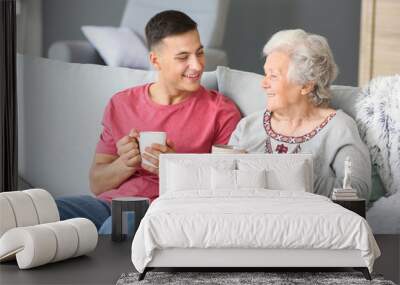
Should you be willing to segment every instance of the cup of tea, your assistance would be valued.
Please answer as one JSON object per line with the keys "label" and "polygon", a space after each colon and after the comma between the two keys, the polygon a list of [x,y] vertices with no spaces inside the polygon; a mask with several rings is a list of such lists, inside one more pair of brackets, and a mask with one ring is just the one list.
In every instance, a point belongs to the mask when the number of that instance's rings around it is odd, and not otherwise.
{"label": "cup of tea", "polygon": [[239,148],[235,146],[230,145],[226,145],[218,144],[212,146],[212,154],[243,154],[248,152],[244,149]]}
{"label": "cup of tea", "polygon": [[[166,145],[166,132],[160,132],[146,131],[144,132],[140,132],[139,141],[139,147],[141,155],[145,153],[150,156],[154,156],[145,151],[146,147],[151,147],[152,144],[156,143],[162,145]],[[154,167],[154,165],[142,156],[142,164],[146,164]]]}

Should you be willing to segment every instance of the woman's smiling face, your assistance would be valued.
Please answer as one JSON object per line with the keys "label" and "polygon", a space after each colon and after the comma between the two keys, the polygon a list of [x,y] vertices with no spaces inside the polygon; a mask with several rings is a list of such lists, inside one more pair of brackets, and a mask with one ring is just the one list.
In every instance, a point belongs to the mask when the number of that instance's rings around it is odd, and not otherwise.
{"label": "woman's smiling face", "polygon": [[267,95],[267,109],[272,112],[278,110],[286,108],[297,103],[304,98],[301,94],[302,85],[291,82],[287,77],[290,62],[290,58],[287,53],[279,51],[275,51],[269,54],[264,65],[265,76],[262,82],[262,87],[265,91]]}

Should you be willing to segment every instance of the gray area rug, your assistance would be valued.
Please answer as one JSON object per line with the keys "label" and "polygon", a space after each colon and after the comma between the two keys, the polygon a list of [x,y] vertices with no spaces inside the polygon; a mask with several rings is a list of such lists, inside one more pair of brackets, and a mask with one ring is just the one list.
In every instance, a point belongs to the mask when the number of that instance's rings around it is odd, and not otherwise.
{"label": "gray area rug", "polygon": [[220,284],[224,285],[261,284],[273,285],[278,284],[290,285],[293,284],[319,284],[338,285],[357,284],[395,285],[393,281],[384,280],[381,275],[372,275],[373,281],[366,280],[361,272],[148,272],[144,280],[138,281],[139,273],[132,273],[122,274],[116,285],[151,284],[155,284],[159,285],[168,284],[176,285],[193,284],[211,284],[215,285]]}

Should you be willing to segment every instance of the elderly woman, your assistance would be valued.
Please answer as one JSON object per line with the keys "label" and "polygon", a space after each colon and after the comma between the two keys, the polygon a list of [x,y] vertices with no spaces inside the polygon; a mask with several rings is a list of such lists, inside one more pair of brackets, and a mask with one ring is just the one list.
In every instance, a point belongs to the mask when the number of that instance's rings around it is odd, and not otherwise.
{"label": "elderly woman", "polygon": [[337,68],[330,49],[325,38],[319,35],[309,34],[302,30],[285,30],[274,34],[264,47],[263,51],[266,57],[264,68],[265,76],[262,82],[262,86],[267,96],[267,103],[266,110],[247,116],[240,121],[230,139],[229,144],[245,149],[249,152],[278,153],[312,153],[314,162],[314,193],[330,197],[333,189],[342,187],[344,175],[344,162],[346,157],[350,157],[352,162],[352,188],[356,189],[359,197],[368,198],[371,186],[371,165],[368,150],[360,138],[355,121],[341,110],[335,110],[329,107],[330,93],[330,86],[337,75]]}

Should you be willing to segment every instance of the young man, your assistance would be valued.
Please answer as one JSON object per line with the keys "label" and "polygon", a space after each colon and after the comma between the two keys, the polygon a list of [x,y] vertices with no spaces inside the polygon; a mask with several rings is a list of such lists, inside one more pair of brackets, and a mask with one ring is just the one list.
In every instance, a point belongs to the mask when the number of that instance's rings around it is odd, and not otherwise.
{"label": "young man", "polygon": [[[151,200],[157,198],[159,193],[158,181],[158,158],[160,153],[209,153],[213,144],[226,144],[240,117],[240,113],[232,101],[215,91],[207,90],[199,84],[205,65],[204,52],[197,29],[197,24],[184,13],[173,10],[161,12],[150,19],[145,28],[147,41],[150,51],[150,62],[158,72],[158,78],[156,82],[123,90],[113,96],[106,107],[102,123],[103,128],[90,172],[90,182],[91,190],[98,198],[87,196],[61,198],[56,200],[62,220],[78,216],[90,218],[99,227],[110,214],[110,203],[112,198],[122,196],[138,196],[147,197]],[[141,154],[156,167],[141,163],[138,141],[140,131],[163,131],[167,133],[167,141],[166,146],[155,144],[145,150],[155,157]]]}

